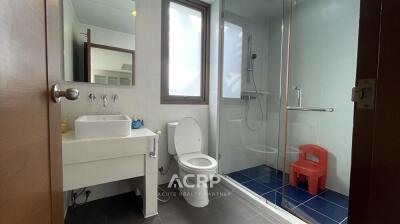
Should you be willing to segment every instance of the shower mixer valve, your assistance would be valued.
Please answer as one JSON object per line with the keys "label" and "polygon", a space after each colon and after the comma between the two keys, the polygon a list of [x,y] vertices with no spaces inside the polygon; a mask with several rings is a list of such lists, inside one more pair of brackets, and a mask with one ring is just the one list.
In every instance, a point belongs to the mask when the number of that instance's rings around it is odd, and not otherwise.
{"label": "shower mixer valve", "polygon": [[297,86],[293,86],[292,88],[296,91],[297,99],[297,105],[298,107],[302,107],[302,90],[303,92],[302,88],[301,88]]}

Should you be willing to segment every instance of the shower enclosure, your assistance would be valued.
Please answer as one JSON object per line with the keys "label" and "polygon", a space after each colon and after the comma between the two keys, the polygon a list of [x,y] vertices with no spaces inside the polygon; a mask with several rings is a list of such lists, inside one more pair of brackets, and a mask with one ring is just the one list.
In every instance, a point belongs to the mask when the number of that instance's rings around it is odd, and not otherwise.
{"label": "shower enclosure", "polygon": [[[272,168],[277,168],[278,164],[280,119],[281,75],[282,16],[283,2],[274,4],[275,10],[271,10],[270,14],[266,14],[262,10],[253,14],[251,10],[243,10],[244,1],[225,1],[223,23],[224,29],[223,40],[223,67],[220,100],[220,142],[219,146],[220,162],[220,172],[229,173],[260,165],[267,165]],[[260,5],[252,5],[256,8]]]}
{"label": "shower enclosure", "polygon": [[[351,100],[351,89],[355,82],[358,36],[359,0],[254,0],[250,1],[236,0],[226,0],[222,2],[221,59],[219,110],[219,143],[218,148],[219,172],[240,187],[278,209],[283,209],[309,223],[346,223],[349,185],[353,114],[353,104]],[[328,155],[328,164],[326,174],[326,188],[321,187],[316,195],[309,194],[307,176],[299,176],[299,182],[295,187],[289,184],[290,165],[299,159],[299,145],[311,144],[320,146],[326,150]],[[316,163],[319,159],[311,155],[307,159]]]}

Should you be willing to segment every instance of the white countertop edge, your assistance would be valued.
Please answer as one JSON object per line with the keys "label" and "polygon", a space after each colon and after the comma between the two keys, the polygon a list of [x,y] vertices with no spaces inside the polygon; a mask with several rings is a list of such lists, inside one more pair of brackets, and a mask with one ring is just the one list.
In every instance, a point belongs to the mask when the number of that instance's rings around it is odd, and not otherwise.
{"label": "white countertop edge", "polygon": [[94,138],[80,139],[76,139],[75,135],[75,131],[69,131],[63,134],[62,135],[62,142],[64,143],[81,142],[96,141],[107,140],[120,139],[133,138],[152,137],[156,136],[157,134],[146,128],[141,128],[139,129],[132,129],[131,131],[131,135],[129,136],[123,137],[119,137],[99,138]]}

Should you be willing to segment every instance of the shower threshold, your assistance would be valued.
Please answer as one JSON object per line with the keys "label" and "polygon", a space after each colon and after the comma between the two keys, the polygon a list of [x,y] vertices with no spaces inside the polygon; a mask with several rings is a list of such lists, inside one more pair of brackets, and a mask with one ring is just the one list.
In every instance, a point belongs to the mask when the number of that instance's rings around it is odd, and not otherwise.
{"label": "shower threshold", "polygon": [[297,217],[283,209],[269,202],[264,198],[263,198],[244,187],[238,182],[228,176],[224,175],[220,175],[223,184],[249,202],[258,209],[261,214],[272,221],[272,223],[281,224],[308,224],[303,221]]}

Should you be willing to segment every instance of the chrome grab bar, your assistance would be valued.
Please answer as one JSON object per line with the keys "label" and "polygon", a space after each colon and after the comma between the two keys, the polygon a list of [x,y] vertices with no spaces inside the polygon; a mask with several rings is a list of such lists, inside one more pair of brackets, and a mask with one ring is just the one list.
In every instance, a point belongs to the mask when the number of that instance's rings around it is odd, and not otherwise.
{"label": "chrome grab bar", "polygon": [[292,88],[295,92],[296,90],[297,100],[297,106],[293,107],[291,106],[287,106],[287,110],[300,111],[304,111],[321,112],[334,112],[334,108],[330,108],[312,107],[303,107],[302,104],[302,97],[303,89],[298,86],[293,86]]}
{"label": "chrome grab bar", "polygon": [[305,111],[322,112],[334,112],[334,108],[328,108],[312,107],[295,107],[287,106],[287,110],[301,111]]}

